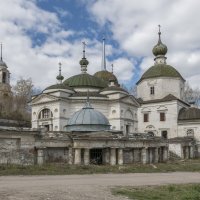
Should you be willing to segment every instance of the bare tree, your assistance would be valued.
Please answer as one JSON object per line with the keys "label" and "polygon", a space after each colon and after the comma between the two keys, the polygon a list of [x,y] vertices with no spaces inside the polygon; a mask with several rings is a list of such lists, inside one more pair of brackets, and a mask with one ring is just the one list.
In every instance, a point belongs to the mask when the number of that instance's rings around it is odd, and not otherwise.
{"label": "bare tree", "polygon": [[32,80],[31,78],[25,79],[24,79],[21,77],[13,87],[13,94],[14,92],[13,100],[14,104],[13,105],[13,109],[16,114],[17,115],[26,120],[30,120],[30,114],[28,104],[29,100],[30,101],[32,93],[33,93],[33,85]]}
{"label": "bare tree", "polygon": [[184,101],[186,101],[188,103],[193,103],[198,106],[199,106],[200,102],[200,89],[198,88],[193,89],[189,84],[190,83],[186,82],[184,92]]}

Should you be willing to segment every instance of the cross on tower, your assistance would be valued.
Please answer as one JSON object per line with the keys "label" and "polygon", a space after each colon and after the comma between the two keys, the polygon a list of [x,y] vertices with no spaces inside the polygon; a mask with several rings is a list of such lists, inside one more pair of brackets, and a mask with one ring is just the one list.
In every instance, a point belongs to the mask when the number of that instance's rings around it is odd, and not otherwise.
{"label": "cross on tower", "polygon": [[111,64],[112,70],[112,74],[113,72],[113,70],[114,66],[115,65]]}
{"label": "cross on tower", "polygon": [[83,58],[85,58],[85,49],[86,45],[85,41],[82,42],[83,46]]}
{"label": "cross on tower", "polygon": [[62,63],[61,62],[57,63],[59,64],[59,74],[61,77],[61,69]]}

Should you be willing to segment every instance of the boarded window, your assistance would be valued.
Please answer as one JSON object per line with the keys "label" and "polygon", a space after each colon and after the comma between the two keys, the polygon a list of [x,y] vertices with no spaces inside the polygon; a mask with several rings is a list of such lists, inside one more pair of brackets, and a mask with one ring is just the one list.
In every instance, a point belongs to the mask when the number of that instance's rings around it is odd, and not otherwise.
{"label": "boarded window", "polygon": [[145,113],[144,116],[144,122],[148,122],[149,121],[149,117],[148,113]]}
{"label": "boarded window", "polygon": [[165,114],[166,113],[162,112],[160,114],[160,121],[165,121],[166,119]]}

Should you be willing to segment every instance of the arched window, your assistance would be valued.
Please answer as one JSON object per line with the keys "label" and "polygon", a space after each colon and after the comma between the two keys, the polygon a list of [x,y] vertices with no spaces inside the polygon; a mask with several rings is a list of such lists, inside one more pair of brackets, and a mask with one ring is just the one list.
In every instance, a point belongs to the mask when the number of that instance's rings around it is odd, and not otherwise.
{"label": "arched window", "polygon": [[50,111],[51,110],[46,108],[44,109],[41,111],[40,111],[39,115],[39,119],[46,119],[54,117],[53,116],[52,112]]}

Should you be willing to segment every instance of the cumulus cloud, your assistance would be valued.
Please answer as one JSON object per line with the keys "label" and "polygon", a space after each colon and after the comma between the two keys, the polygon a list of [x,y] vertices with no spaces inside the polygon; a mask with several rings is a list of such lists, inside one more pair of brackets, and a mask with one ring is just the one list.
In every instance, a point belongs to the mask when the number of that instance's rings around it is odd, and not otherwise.
{"label": "cumulus cloud", "polygon": [[[200,77],[199,59],[200,47],[200,24],[198,20],[200,17],[199,6],[200,8],[200,0],[195,0],[191,1],[185,0],[180,1],[178,0],[171,1],[165,0],[153,0],[149,1],[143,0],[138,1],[139,0],[98,0],[88,4],[88,8],[95,21],[101,26],[102,26],[108,23],[114,39],[119,43],[120,47],[131,56],[138,58],[144,58],[139,67],[140,67],[141,73],[154,63],[151,51],[157,40],[157,25],[162,24],[162,37],[163,43],[167,44],[169,50],[167,63],[174,65],[185,78],[189,80],[194,76]],[[191,81],[192,85],[195,85],[195,81]],[[87,0],[83,2],[87,4]]]}
{"label": "cumulus cloud", "polygon": [[[70,12],[61,8],[55,8],[56,12],[52,12],[46,11],[37,6],[37,0],[7,0],[1,2],[0,11],[0,25],[1,23],[0,39],[4,46],[3,51],[3,59],[7,64],[11,73],[11,83],[14,84],[16,80],[20,77],[28,78],[31,77],[35,86],[43,89],[45,87],[51,84],[55,84],[58,71],[58,62],[62,62],[62,67],[63,75],[67,78],[80,72],[80,68],[79,61],[82,56],[82,41],[86,41],[87,45],[86,55],[89,61],[88,72],[92,74],[101,69],[101,57],[102,45],[98,40],[89,38],[87,36],[83,38],[85,34],[81,33],[81,31],[75,31],[71,29],[65,29],[59,17],[68,16]],[[106,52],[108,56],[116,52],[111,45],[106,45]],[[125,58],[120,64],[128,65]],[[76,39],[70,40],[71,36]]]}
{"label": "cumulus cloud", "polygon": [[[125,83],[136,77],[134,75],[140,75],[150,66],[154,63],[152,52],[152,48],[156,44],[158,39],[157,32],[158,30],[157,25],[162,24],[162,41],[168,46],[167,63],[173,65],[195,88],[200,77],[200,70],[199,66],[200,56],[200,25],[197,20],[200,16],[199,8],[200,6],[200,1],[196,0],[191,1],[185,0],[180,1],[156,0],[149,1],[141,0],[122,0],[81,0],[74,3],[84,3],[89,12],[90,16],[87,20],[92,20],[98,24],[99,30],[105,28],[109,29],[111,39],[117,42],[117,46],[110,43],[106,46],[107,62],[108,69],[111,70],[110,63],[114,63],[114,70],[119,80]],[[55,78],[58,72],[58,62],[62,62],[63,75],[67,78],[80,72],[79,60],[82,58],[82,41],[86,41],[87,45],[86,54],[89,61],[88,72],[92,74],[101,69],[101,57],[102,45],[97,39],[98,31],[91,25],[90,30],[94,33],[94,38],[87,36],[86,32],[77,31],[64,27],[60,18],[65,17],[72,17],[69,10],[62,8],[56,8],[51,12],[38,7],[37,0],[7,0],[1,2],[0,11],[0,21],[1,27],[0,36],[0,40],[4,45],[4,49],[3,57],[11,72],[12,84],[21,76],[26,78],[31,77],[36,86],[43,88],[56,82]]]}

